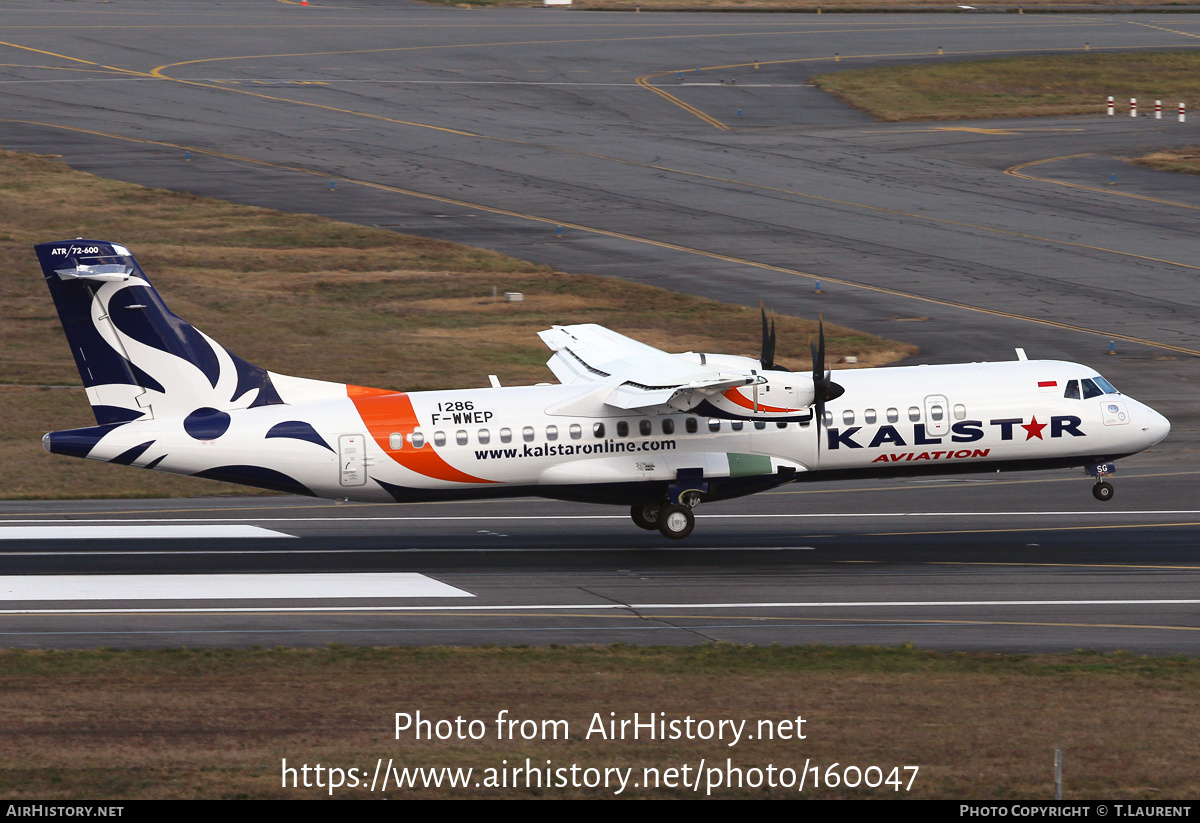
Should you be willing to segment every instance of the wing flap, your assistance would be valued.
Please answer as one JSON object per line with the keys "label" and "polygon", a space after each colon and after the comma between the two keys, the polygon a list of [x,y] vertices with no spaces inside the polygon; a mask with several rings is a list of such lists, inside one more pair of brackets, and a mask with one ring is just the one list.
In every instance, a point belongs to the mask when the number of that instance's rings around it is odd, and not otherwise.
{"label": "wing flap", "polygon": [[751,384],[757,378],[741,373],[726,372],[695,364],[595,324],[582,324],[569,326],[557,326],[538,334],[554,353],[547,365],[563,384],[594,382],[611,383],[613,388],[603,401],[608,405],[623,409],[643,409],[656,406],[666,406],[680,395],[691,391],[700,396],[716,394],[729,388]]}

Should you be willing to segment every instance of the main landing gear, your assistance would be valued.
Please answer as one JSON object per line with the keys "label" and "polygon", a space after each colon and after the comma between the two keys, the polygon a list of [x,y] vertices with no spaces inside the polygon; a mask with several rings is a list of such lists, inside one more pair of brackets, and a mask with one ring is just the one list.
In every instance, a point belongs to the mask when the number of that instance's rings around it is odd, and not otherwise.
{"label": "main landing gear", "polygon": [[700,502],[700,495],[693,491],[680,495],[680,503],[644,504],[636,504],[631,507],[631,518],[638,527],[651,531],[657,530],[669,539],[682,540],[691,534],[695,526],[695,517],[691,509]]}
{"label": "main landing gear", "polygon": [[709,492],[709,484],[704,481],[702,469],[679,469],[675,480],[666,490],[666,499],[659,503],[636,504],[631,507],[631,518],[638,527],[651,531],[656,530],[669,539],[682,540],[691,534],[695,526],[695,517],[692,511],[700,502],[703,495]]}

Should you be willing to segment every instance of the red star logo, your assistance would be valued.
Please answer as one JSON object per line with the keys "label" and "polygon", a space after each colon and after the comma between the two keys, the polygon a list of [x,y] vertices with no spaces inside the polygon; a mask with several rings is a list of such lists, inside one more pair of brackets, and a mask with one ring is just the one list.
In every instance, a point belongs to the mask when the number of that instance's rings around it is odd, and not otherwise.
{"label": "red star logo", "polygon": [[1039,439],[1043,439],[1042,431],[1046,426],[1048,424],[1039,424],[1034,416],[1030,424],[1022,424],[1022,426],[1027,432],[1027,441],[1035,436]]}

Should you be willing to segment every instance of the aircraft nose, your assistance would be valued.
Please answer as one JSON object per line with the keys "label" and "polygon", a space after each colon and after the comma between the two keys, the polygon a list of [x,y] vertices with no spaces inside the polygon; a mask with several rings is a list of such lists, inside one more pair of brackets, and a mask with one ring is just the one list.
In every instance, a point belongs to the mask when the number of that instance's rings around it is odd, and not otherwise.
{"label": "aircraft nose", "polygon": [[1169,421],[1162,415],[1153,409],[1146,407],[1146,421],[1142,427],[1147,436],[1148,448],[1160,442],[1169,434],[1171,426]]}

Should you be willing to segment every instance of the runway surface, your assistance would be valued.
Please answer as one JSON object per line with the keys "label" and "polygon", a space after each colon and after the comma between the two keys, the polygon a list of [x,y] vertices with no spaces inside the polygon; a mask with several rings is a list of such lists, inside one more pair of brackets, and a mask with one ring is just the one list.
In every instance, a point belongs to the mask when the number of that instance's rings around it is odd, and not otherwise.
{"label": "runway surface", "polygon": [[[169,646],[521,643],[906,643],[937,649],[1062,651],[1080,648],[1200,653],[1200,567],[1194,546],[1200,511],[1194,471],[1146,458],[1118,482],[1118,499],[1106,506],[1090,499],[1088,478],[1073,473],[1017,474],[961,481],[800,484],[740,501],[704,506],[694,535],[682,545],[639,529],[619,510],[529,500],[405,506],[339,505],[300,498],[249,498],[221,501],[7,503],[0,505],[0,644],[14,647]],[[223,534],[232,525],[257,529],[254,536]],[[160,536],[156,529],[193,529],[188,536]],[[120,537],[67,533],[125,529]],[[1169,496],[1179,508],[1161,506]]]}
{"label": "runway surface", "polygon": [[[912,642],[934,648],[1049,650],[1082,647],[1196,653],[1197,599],[1196,381],[1200,379],[1195,246],[1200,190],[1193,180],[1127,166],[1121,157],[1196,141],[1198,123],[1098,115],[1088,118],[880,125],[811,88],[811,75],[841,68],[1027,53],[1196,47],[1200,15],[799,15],[593,14],[552,10],[472,10],[346,0],[335,5],[15,2],[8,0],[0,64],[0,146],[63,156],[70,165],[105,176],[486,246],[544,263],[805,315],[920,344],[919,363],[1008,358],[1021,345],[1033,356],[1086,362],[1172,419],[1173,436],[1154,452],[1123,462],[1112,504],[1092,501],[1086,478],[1062,474],[984,478],[958,482],[797,485],[751,499],[703,507],[696,534],[683,546],[635,529],[622,512],[530,500],[449,506],[361,507],[274,500],[0,504],[0,551],[5,575],[199,574],[220,595],[220,574],[412,572],[472,597],[380,597],[364,589],[345,597],[55,600],[32,588],[0,602],[0,644],[17,646],[470,643]],[[167,536],[138,538],[96,530],[153,526]],[[256,528],[267,534],[185,531]],[[61,528],[93,530],[84,541]]]}

